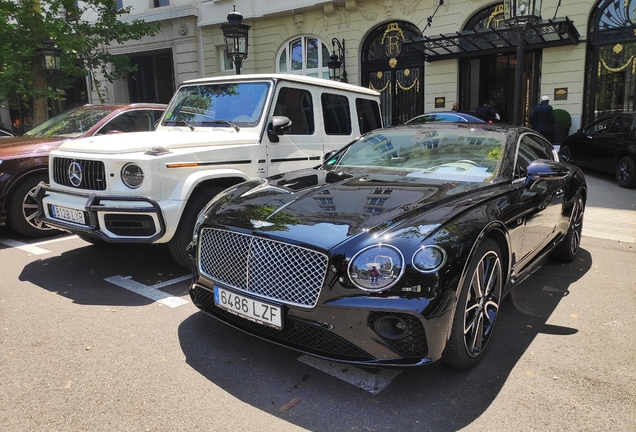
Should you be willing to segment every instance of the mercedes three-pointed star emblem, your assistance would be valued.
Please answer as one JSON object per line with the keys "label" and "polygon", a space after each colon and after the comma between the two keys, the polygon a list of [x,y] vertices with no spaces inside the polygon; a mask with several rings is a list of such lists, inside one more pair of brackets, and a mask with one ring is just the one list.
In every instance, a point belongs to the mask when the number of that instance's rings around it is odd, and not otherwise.
{"label": "mercedes three-pointed star emblem", "polygon": [[79,163],[74,161],[70,165],[68,169],[68,177],[71,184],[75,187],[79,187],[82,181],[82,168]]}

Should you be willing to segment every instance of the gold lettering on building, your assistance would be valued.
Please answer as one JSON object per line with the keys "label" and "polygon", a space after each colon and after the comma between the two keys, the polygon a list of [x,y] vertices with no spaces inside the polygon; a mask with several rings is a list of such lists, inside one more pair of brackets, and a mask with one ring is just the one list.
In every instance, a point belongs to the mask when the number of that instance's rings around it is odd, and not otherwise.
{"label": "gold lettering on building", "polygon": [[399,55],[401,51],[401,46],[400,39],[403,40],[405,39],[404,34],[402,30],[397,23],[389,23],[383,35],[381,42],[384,46],[385,52],[386,57],[395,57]]}

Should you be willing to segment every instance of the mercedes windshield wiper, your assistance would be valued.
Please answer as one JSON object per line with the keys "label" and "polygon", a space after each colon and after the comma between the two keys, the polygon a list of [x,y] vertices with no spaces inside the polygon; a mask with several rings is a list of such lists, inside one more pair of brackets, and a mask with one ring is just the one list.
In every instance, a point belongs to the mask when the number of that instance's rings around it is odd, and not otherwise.
{"label": "mercedes windshield wiper", "polygon": [[179,121],[172,120],[168,120],[164,122],[164,125],[169,126],[185,126],[189,127],[191,131],[194,131],[195,129],[193,125],[186,121],[179,120]]}
{"label": "mercedes windshield wiper", "polygon": [[204,121],[203,120],[202,125],[211,125],[209,124],[216,125],[226,125],[235,129],[236,133],[240,131],[240,129],[237,125],[230,121],[226,120],[218,119],[220,120]]}

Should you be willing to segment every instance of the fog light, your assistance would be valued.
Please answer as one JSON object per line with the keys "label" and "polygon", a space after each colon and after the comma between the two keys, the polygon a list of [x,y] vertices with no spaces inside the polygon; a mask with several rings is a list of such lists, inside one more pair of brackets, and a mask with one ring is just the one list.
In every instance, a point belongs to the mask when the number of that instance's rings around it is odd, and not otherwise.
{"label": "fog light", "polygon": [[392,339],[398,339],[404,336],[408,330],[408,326],[405,321],[395,316],[389,315],[381,318],[375,321],[374,326],[375,331],[381,336],[385,338]]}

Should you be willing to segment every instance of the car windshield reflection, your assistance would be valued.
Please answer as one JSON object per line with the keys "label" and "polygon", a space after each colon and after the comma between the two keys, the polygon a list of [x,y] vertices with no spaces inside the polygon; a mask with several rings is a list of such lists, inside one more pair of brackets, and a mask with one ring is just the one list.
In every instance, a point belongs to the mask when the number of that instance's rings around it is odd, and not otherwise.
{"label": "car windshield reflection", "polygon": [[42,138],[55,137],[63,137],[74,138],[78,137],[88,130],[113,111],[112,108],[106,108],[98,106],[86,106],[72,109],[64,112],[41,123],[22,135],[26,137],[38,137]]}
{"label": "car windshield reflection", "polygon": [[243,127],[252,127],[258,124],[262,116],[270,85],[266,82],[248,82],[244,83],[216,84],[197,85],[182,87],[177,94],[168,109],[162,125],[166,126],[221,127],[229,127],[233,128],[237,125]]}
{"label": "car windshield reflection", "polygon": [[369,134],[349,147],[343,152],[327,162],[327,166],[335,166],[339,168],[350,167],[380,168],[406,171],[406,177],[428,178],[451,181],[490,182],[498,176],[505,145],[505,135],[499,132],[473,128],[443,129],[414,129],[385,130]]}

